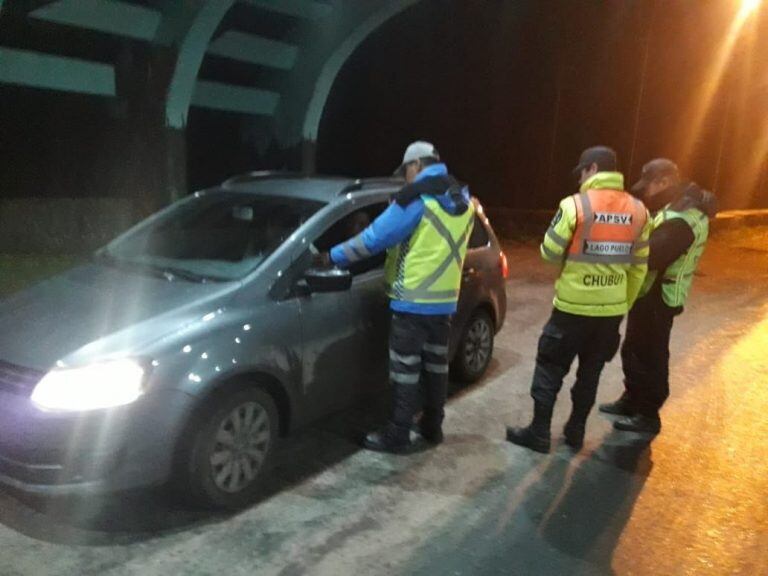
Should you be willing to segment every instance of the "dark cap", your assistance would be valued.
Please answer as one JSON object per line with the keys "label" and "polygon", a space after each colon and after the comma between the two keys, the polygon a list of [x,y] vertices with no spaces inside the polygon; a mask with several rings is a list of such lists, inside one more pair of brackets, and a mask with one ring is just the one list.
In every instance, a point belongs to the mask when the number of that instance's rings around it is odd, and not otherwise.
{"label": "dark cap", "polygon": [[659,178],[667,176],[679,181],[680,176],[678,166],[672,161],[665,158],[657,158],[644,165],[642,170],[640,179],[632,186],[631,191],[635,193],[642,192],[650,183]]}
{"label": "dark cap", "polygon": [[583,151],[580,158],[578,165],[574,168],[573,173],[578,175],[583,169],[589,168],[592,164],[596,164],[599,171],[615,171],[618,166],[616,152],[612,149],[605,146],[594,146]]}

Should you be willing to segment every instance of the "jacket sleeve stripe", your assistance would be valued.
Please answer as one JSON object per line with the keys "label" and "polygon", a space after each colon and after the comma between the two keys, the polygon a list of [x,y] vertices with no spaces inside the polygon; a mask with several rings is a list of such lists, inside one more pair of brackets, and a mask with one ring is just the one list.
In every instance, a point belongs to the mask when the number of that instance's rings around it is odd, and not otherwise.
{"label": "jacket sleeve stripe", "polygon": [[564,253],[557,253],[552,250],[548,247],[547,247],[545,243],[541,243],[541,251],[542,257],[549,261],[556,262],[562,262],[564,255]]}
{"label": "jacket sleeve stripe", "polygon": [[361,259],[368,258],[373,255],[371,253],[365,245],[363,240],[362,235],[358,235],[349,241],[349,244],[354,251]]}
{"label": "jacket sleeve stripe", "polygon": [[568,246],[568,241],[560,236],[552,227],[551,227],[547,230],[546,237],[553,242],[563,249],[566,249]]}
{"label": "jacket sleeve stripe", "polygon": [[343,251],[346,258],[349,263],[354,263],[359,261],[363,259],[356,253],[350,242],[345,242],[342,246]]}

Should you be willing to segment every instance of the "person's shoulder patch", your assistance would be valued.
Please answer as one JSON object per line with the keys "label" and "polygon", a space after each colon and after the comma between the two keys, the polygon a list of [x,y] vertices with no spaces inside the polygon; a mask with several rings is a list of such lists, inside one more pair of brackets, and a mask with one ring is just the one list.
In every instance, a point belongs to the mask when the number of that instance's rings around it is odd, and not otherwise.
{"label": "person's shoulder patch", "polygon": [[562,208],[558,208],[557,212],[556,213],[551,222],[550,226],[554,228],[561,220],[563,216],[563,212]]}

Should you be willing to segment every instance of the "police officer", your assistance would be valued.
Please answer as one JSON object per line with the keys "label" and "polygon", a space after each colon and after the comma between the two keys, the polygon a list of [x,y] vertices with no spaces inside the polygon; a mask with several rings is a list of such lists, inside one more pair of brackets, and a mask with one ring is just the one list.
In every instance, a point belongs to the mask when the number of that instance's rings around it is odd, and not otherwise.
{"label": "police officer", "polygon": [[423,413],[419,426],[422,437],[433,445],[443,441],[442,426],[448,381],[448,353],[451,319],[457,308],[463,264],[474,219],[474,209],[467,188],[461,186],[449,175],[434,146],[428,142],[418,141],[408,146],[398,172],[405,177],[407,184],[400,190],[391,206],[360,234],[332,249],[329,257],[336,266],[346,267],[385,250],[389,250],[385,267],[392,312],[389,352],[393,407],[388,424],[381,430],[367,435],[363,445],[370,450],[390,452],[406,452],[411,446],[410,433],[414,417],[423,404]]}
{"label": "police officer", "polygon": [[625,383],[625,392],[617,401],[599,406],[602,412],[626,416],[613,424],[620,430],[657,434],[661,429],[659,411],[669,395],[669,341],[674,318],[681,313],[690,290],[694,274],[708,238],[709,219],[716,214],[716,200],[713,194],[693,183],[681,182],[678,166],[670,160],[660,157],[643,166],[640,180],[632,187],[632,192],[641,198],[654,216],[650,244],[649,272],[639,298],[628,317],[626,334],[621,352]]}
{"label": "police officer", "polygon": [[600,145],[584,151],[574,172],[580,176],[580,193],[563,199],[540,248],[543,260],[559,265],[561,272],[555,286],[554,310],[540,337],[531,391],[535,403],[532,423],[524,428],[507,427],[507,441],[541,452],[549,452],[551,419],[557,395],[574,359],[579,360],[576,382],[571,390],[572,412],[564,430],[566,443],[576,451],[582,447],[587,417],[594,403],[600,375],[604,366],[616,353],[619,343],[619,326],[623,316],[632,307],[646,275],[650,227],[649,216],[642,203],[623,190],[623,176],[618,171],[615,151]]}

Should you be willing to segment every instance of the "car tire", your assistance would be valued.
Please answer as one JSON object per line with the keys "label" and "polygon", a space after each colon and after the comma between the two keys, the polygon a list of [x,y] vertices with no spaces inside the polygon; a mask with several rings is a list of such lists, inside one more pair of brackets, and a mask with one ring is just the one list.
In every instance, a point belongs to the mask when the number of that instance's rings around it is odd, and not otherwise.
{"label": "car tire", "polygon": [[451,367],[451,372],[454,378],[464,383],[473,383],[479,380],[486,372],[493,354],[495,330],[495,325],[489,313],[483,309],[477,309],[472,315],[463,330]]}
{"label": "car tire", "polygon": [[271,463],[279,433],[279,414],[275,403],[271,396],[259,388],[247,388],[219,396],[193,419],[193,425],[188,428],[188,443],[182,454],[184,493],[195,506],[214,509],[237,510],[252,504],[258,496],[262,481]]}

